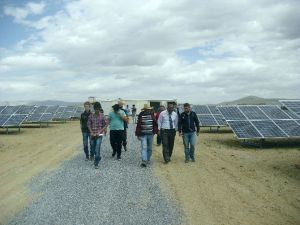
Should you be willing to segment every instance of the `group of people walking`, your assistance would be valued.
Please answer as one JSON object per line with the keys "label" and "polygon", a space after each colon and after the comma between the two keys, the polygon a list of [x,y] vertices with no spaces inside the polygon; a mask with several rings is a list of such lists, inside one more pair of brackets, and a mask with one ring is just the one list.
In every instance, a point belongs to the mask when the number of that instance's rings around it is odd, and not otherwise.
{"label": "group of people walking", "polygon": [[[162,145],[163,161],[167,164],[171,161],[176,133],[176,129],[183,139],[185,158],[186,164],[190,161],[195,162],[195,154],[196,136],[198,136],[200,130],[198,116],[192,111],[189,103],[184,104],[184,111],[180,114],[174,111],[174,103],[169,103],[166,110],[164,106],[160,106],[160,110],[155,114],[152,107],[147,104],[145,104],[142,110],[137,117],[135,133],[141,144],[141,167],[146,167],[150,162],[152,154],[153,138],[157,134],[157,146]],[[121,160],[122,146],[127,152],[127,131],[129,120],[128,114],[123,107],[124,103],[121,101],[114,105],[106,118],[99,102],[94,102],[94,114],[90,109],[91,105],[88,101],[84,103],[85,110],[81,115],[80,121],[83,139],[84,152],[87,160],[94,161],[95,168],[98,169],[101,158],[101,145],[103,137],[106,135],[108,126],[110,131],[110,142],[112,149],[112,157],[117,157],[117,160]],[[135,123],[135,113],[132,121]],[[88,141],[90,141],[90,152],[89,150]]]}

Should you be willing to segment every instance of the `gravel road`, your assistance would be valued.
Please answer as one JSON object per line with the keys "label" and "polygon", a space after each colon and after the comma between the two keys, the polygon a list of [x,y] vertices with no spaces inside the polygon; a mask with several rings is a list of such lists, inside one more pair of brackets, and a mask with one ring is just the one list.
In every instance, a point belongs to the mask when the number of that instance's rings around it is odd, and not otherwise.
{"label": "gravel road", "polygon": [[146,224],[152,225],[167,224],[182,224],[183,218],[180,208],[164,193],[160,189],[159,181],[154,177],[152,169],[153,164],[145,168],[140,168],[140,145],[133,133],[134,126],[130,125],[128,132],[128,152],[122,152],[122,161],[111,158],[111,149],[108,136],[103,140],[101,152],[102,152],[102,158],[98,170],[94,170],[93,163],[84,161],[84,155],[82,150],[72,159],[64,162],[57,170],[34,177],[29,185],[33,196],[40,196],[8,223],[11,225],[15,224],[30,225],[38,224],[65,225],[86,224],[90,225],[109,224],[115,225]]}

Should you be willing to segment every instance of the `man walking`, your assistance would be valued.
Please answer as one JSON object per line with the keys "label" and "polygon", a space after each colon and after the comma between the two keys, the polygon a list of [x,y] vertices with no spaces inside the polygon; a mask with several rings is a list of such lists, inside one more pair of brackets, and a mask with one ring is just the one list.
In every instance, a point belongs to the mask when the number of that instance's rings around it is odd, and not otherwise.
{"label": "man walking", "polygon": [[139,114],[135,133],[138,138],[141,142],[141,156],[142,160],[141,167],[146,167],[150,162],[152,151],[153,136],[157,133],[157,125],[155,117],[151,107],[147,104],[145,104],[142,112]]}
{"label": "man walking", "polygon": [[[200,131],[199,122],[198,118],[195,112],[191,111],[189,103],[185,103],[184,106],[184,112],[181,113],[179,119],[178,128],[179,136],[183,137],[184,148],[185,156],[185,161],[187,164],[191,158],[191,162],[195,162],[195,152],[196,138],[196,134],[197,134],[198,137]],[[196,130],[197,127],[197,133],[195,134]]]}
{"label": "man walking", "polygon": [[160,134],[162,138],[163,152],[163,157],[166,164],[170,162],[173,151],[174,144],[176,132],[175,128],[177,127],[178,119],[177,113],[175,112],[174,111],[174,105],[173,103],[169,103],[167,108],[168,109],[161,112],[158,119],[158,134]]}
{"label": "man walking", "polygon": [[113,111],[109,113],[110,134],[110,143],[112,147],[113,151],[112,156],[113,158],[117,153],[117,160],[120,160],[121,158],[122,142],[124,138],[124,122],[128,122],[128,119],[124,111],[120,109],[120,108],[119,104],[112,105]]}
{"label": "man walking", "polygon": [[136,122],[136,114],[137,110],[134,104],[133,103],[131,111],[132,115],[131,113],[133,124],[137,123]]}
{"label": "man walking", "polygon": [[90,108],[90,102],[85,102],[84,105],[84,109],[85,109],[83,113],[81,113],[80,121],[81,131],[82,131],[83,143],[84,152],[86,157],[86,161],[95,159],[94,158],[94,152],[92,152],[92,149],[90,145],[90,153],[89,155],[89,150],[88,143],[90,142],[91,145],[90,135],[90,131],[89,131],[87,123],[88,123],[88,119],[91,113]]}
{"label": "man walking", "polygon": [[119,102],[118,100],[118,104],[120,108],[120,110],[122,110],[125,114],[127,118],[127,120],[122,122],[124,123],[124,128],[122,136],[122,144],[125,151],[127,151],[127,136],[128,120],[128,112],[127,110],[123,108],[124,104],[124,102],[120,100]]}
{"label": "man walking", "polygon": [[[160,108],[156,115],[156,121],[158,121],[159,116],[161,112],[165,110],[165,107],[162,105],[160,105]],[[161,139],[161,135],[159,134],[157,134],[157,146],[160,146],[162,141]]]}
{"label": "man walking", "polygon": [[95,162],[94,160],[95,169],[96,169],[100,168],[98,166],[101,159],[101,154],[100,149],[101,151],[101,145],[104,133],[105,134],[106,133],[107,125],[104,114],[100,112],[101,108],[100,102],[96,102],[95,101],[94,106],[95,113],[91,114],[89,117],[88,122],[88,126],[91,136],[91,143],[92,149],[95,154]]}

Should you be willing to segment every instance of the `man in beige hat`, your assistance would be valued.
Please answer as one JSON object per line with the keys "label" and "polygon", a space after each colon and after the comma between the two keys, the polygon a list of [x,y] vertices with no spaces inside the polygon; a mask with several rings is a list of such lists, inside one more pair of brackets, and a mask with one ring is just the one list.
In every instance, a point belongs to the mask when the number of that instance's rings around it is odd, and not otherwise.
{"label": "man in beige hat", "polygon": [[129,117],[128,119],[128,114],[127,109],[126,111],[123,107],[125,103],[124,101],[120,99],[118,102],[119,107],[120,105],[120,110],[122,110],[125,114],[127,118],[127,121],[124,121],[124,130],[122,136],[122,144],[125,151],[127,151],[127,133],[128,123]]}
{"label": "man in beige hat", "polygon": [[152,107],[151,107],[147,104],[145,104],[143,108],[141,113],[139,114],[135,133],[138,138],[141,142],[141,158],[142,160],[141,167],[146,167],[150,162],[152,151],[153,136],[157,133],[157,124]]}

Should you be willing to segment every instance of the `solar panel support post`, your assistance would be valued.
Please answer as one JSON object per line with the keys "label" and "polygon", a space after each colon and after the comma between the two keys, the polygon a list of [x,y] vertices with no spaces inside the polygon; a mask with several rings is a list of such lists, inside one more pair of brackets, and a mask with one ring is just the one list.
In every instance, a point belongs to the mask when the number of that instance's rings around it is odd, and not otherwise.
{"label": "solar panel support post", "polygon": [[241,145],[245,147],[258,147],[262,149],[265,142],[265,139],[261,138],[263,139],[256,140],[258,139],[254,140],[246,139],[242,139],[242,141]]}

